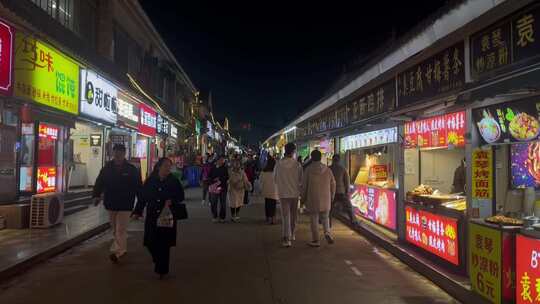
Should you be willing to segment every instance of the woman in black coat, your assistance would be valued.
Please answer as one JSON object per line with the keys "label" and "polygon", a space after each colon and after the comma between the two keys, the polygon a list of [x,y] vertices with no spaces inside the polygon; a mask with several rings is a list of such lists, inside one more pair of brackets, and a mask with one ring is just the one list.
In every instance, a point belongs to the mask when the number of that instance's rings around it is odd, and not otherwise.
{"label": "woman in black coat", "polygon": [[167,158],[161,158],[156,164],[152,173],[144,184],[140,198],[136,205],[133,215],[136,219],[141,217],[146,207],[146,213],[144,239],[144,246],[146,246],[152,256],[155,266],[155,272],[160,275],[161,280],[169,271],[170,247],[176,246],[177,227],[175,218],[173,227],[158,227],[157,222],[161,212],[168,205],[174,216],[175,210],[184,199],[184,191],[180,182],[171,173],[172,161]]}

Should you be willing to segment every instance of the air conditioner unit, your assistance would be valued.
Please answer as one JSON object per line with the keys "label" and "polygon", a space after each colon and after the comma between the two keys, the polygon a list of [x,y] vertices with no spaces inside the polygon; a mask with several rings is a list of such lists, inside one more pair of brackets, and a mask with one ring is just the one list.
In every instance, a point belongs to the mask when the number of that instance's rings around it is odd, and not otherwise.
{"label": "air conditioner unit", "polygon": [[45,193],[31,196],[30,224],[30,228],[48,228],[60,223],[63,219],[64,215],[64,206],[63,195],[59,193]]}

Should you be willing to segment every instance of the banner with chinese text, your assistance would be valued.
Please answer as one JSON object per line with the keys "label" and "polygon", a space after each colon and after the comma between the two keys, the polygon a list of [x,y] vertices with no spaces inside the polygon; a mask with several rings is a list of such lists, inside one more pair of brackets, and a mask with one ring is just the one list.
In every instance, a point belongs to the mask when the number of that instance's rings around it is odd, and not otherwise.
{"label": "banner with chinese text", "polygon": [[498,230],[473,223],[469,223],[469,272],[472,288],[475,292],[487,299],[492,303],[501,303],[501,296],[502,250],[502,233]]}
{"label": "banner with chinese text", "polygon": [[536,303],[540,302],[540,269],[539,265],[540,261],[540,240],[517,234],[516,239],[516,303],[520,304],[529,303]]}
{"label": "banner with chinese text", "polygon": [[79,113],[79,65],[73,60],[59,51],[30,35],[19,32],[16,33],[15,54],[15,96],[34,100],[38,103],[45,105],[76,115]]}
{"label": "banner with chinese text", "polygon": [[493,155],[492,148],[489,147],[484,149],[480,148],[474,149],[472,155],[472,209],[472,217],[484,217],[491,216],[492,210],[493,188]]}
{"label": "banner with chinese text", "polygon": [[404,128],[404,140],[406,148],[421,148],[456,147],[465,147],[465,141],[466,126],[465,117],[465,111],[462,111],[453,113],[431,117],[429,118],[405,123]]}

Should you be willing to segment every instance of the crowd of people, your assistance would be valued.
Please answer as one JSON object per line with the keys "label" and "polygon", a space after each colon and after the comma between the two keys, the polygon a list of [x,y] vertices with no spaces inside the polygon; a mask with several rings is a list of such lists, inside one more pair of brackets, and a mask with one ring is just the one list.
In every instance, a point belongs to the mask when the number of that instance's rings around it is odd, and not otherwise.
{"label": "crowd of people", "polygon": [[[335,206],[340,205],[347,211],[353,224],[357,223],[348,197],[349,185],[349,176],[346,170],[340,163],[339,155],[333,156],[332,165],[328,167],[321,162],[322,154],[317,150],[312,151],[308,159],[295,158],[296,146],[292,143],[285,145],[285,152],[282,159],[277,160],[269,155],[262,167],[258,158],[245,155],[207,155],[203,158],[200,179],[202,190],[202,206],[209,205],[213,223],[226,223],[228,210],[231,222],[240,222],[240,211],[243,206],[248,205],[256,187],[264,199],[266,222],[270,225],[276,224],[276,211],[278,204],[281,212],[281,234],[283,247],[291,247],[296,239],[295,234],[299,208],[304,208],[309,216],[311,225],[311,240],[308,245],[314,247],[321,246],[319,228],[322,224],[324,237],[328,244],[334,244],[334,239],[331,232],[331,213]],[[159,159],[150,176],[142,183],[139,170],[125,160],[126,148],[122,145],[114,145],[114,159],[102,169],[95,183],[93,197],[97,206],[103,199],[106,210],[109,212],[113,239],[110,258],[113,263],[119,263],[127,251],[127,227],[130,219],[140,219],[146,211],[145,222],[144,245],[149,251],[155,265],[155,271],[162,279],[169,271],[170,248],[176,245],[177,220],[187,218],[187,212],[183,204],[184,190],[180,181],[171,173],[172,161],[167,158]]]}

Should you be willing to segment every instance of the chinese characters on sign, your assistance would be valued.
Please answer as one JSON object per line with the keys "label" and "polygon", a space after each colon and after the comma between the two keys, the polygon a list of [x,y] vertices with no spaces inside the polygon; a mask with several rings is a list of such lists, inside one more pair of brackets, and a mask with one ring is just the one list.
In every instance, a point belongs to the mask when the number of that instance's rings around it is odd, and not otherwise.
{"label": "chinese characters on sign", "polygon": [[38,40],[32,36],[17,32],[16,36],[15,51],[15,96],[31,99],[39,103],[76,115],[79,113],[79,66],[74,61],[55,49]]}
{"label": "chinese characters on sign", "polygon": [[140,109],[139,131],[144,134],[150,136],[155,136],[156,134],[156,123],[157,117],[156,119],[157,114],[152,108],[146,105],[141,103],[140,105],[139,103]]}
{"label": "chinese characters on sign", "polygon": [[355,189],[350,198],[354,213],[365,218],[392,230],[396,230],[396,192],[390,190],[366,186],[368,185],[355,185]]}
{"label": "chinese characters on sign", "polygon": [[539,267],[540,259],[540,240],[528,237],[518,234],[516,237],[516,303],[520,304],[527,303],[536,303],[540,302],[540,271]]}
{"label": "chinese characters on sign", "polygon": [[402,73],[399,73],[397,77],[398,87],[398,106],[401,107],[411,104],[424,98],[428,98],[462,88],[465,82],[464,55],[464,43],[460,42],[413,67]]}
{"label": "chinese characters on sign", "polygon": [[118,88],[101,76],[90,70],[86,69],[81,69],[80,76],[83,87],[81,91],[81,113],[110,123],[115,124],[117,120],[117,114],[118,110],[117,103]]}
{"label": "chinese characters on sign", "polygon": [[169,120],[159,114],[157,114],[157,120],[156,124],[157,128],[157,132],[158,134],[169,135]]}
{"label": "chinese characters on sign", "polygon": [[39,126],[38,134],[40,138],[45,138],[53,140],[57,140],[58,138],[59,129],[42,123],[40,123]]}
{"label": "chinese characters on sign", "polygon": [[457,147],[465,147],[465,141],[466,126],[465,119],[465,112],[461,111],[420,120],[405,123],[404,127],[405,143],[405,148],[423,148],[446,147],[452,146]]}
{"label": "chinese characters on sign", "polygon": [[501,303],[502,257],[502,233],[498,230],[472,223],[469,224],[469,256],[470,278],[471,284],[474,291],[490,301],[492,303]]}
{"label": "chinese characters on sign", "polygon": [[0,93],[6,95],[10,95],[12,92],[12,82],[13,48],[13,44],[14,38],[15,33],[14,28],[0,20]]}
{"label": "chinese characters on sign", "polygon": [[177,127],[173,124],[171,122],[170,127],[170,136],[173,138],[177,138],[178,136],[178,131]]}
{"label": "chinese characters on sign", "polygon": [[406,208],[406,240],[411,243],[449,262],[455,265],[460,265],[459,257],[457,219],[456,219],[435,214],[408,206]]}
{"label": "chinese characters on sign", "polygon": [[473,151],[472,158],[472,217],[482,217],[491,215],[492,208],[493,178],[493,157],[492,148],[490,147],[484,149],[478,148]]}
{"label": "chinese characters on sign", "polygon": [[118,109],[118,118],[117,118],[120,123],[124,125],[132,128],[137,129],[139,124],[139,118],[140,112],[139,108],[138,103],[128,96],[121,91],[118,91],[117,107]]}
{"label": "chinese characters on sign", "polygon": [[348,150],[352,150],[367,147],[378,145],[394,143],[397,142],[397,127],[384,129],[352,135],[341,138],[341,142],[340,147],[341,153],[345,153]]}
{"label": "chinese characters on sign", "polygon": [[56,168],[54,167],[38,167],[37,172],[37,193],[54,192],[56,189]]}
{"label": "chinese characters on sign", "polygon": [[517,15],[512,21],[513,51],[514,49],[513,57],[515,62],[516,62],[533,57],[538,56],[540,49],[540,36],[537,35],[537,31],[540,30],[540,7],[537,7],[532,10]]}

